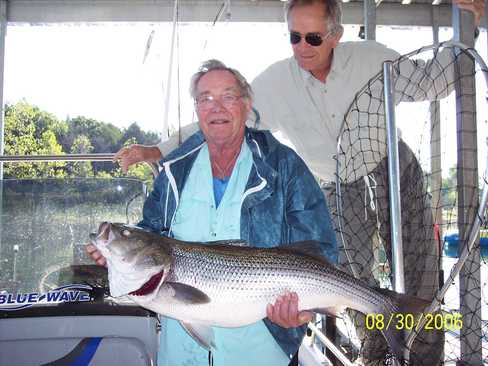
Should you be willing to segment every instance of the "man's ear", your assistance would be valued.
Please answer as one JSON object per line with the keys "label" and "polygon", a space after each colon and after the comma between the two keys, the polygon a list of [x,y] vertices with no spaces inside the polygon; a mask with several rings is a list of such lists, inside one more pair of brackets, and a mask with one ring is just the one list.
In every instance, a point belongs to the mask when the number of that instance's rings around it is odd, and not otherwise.
{"label": "man's ear", "polygon": [[343,34],[343,28],[341,28],[341,30],[335,33],[331,38],[331,42],[332,48],[335,48],[339,42]]}
{"label": "man's ear", "polygon": [[246,114],[248,117],[252,109],[252,105],[253,101],[251,98],[244,98],[244,102],[246,110]]}

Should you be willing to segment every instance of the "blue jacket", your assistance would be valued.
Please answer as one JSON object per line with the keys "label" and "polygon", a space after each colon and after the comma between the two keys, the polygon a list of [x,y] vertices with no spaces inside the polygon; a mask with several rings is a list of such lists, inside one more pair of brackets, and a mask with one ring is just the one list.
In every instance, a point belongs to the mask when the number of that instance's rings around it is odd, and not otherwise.
{"label": "blue jacket", "polygon": [[[243,197],[241,212],[241,239],[257,247],[274,247],[300,241],[313,240],[320,242],[323,253],[333,262],[337,262],[337,247],[333,227],[324,196],[313,176],[300,157],[291,149],[280,143],[267,131],[247,129],[245,139],[253,155],[253,164]],[[171,224],[186,180],[200,149],[206,141],[202,133],[198,131],[160,162],[164,168],[154,182],[153,190],[144,203],[143,220],[140,225],[166,236],[171,236]],[[265,319],[265,324],[287,355],[295,354],[300,345],[307,326],[285,329]]]}

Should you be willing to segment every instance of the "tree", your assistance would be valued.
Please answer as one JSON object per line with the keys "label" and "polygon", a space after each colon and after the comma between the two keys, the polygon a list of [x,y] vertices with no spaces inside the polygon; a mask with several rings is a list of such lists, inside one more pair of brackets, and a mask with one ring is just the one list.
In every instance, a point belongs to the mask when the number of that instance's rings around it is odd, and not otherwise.
{"label": "tree", "polygon": [[[114,152],[123,146],[135,143],[148,144],[155,144],[158,140],[157,134],[143,131],[135,122],[126,129],[122,130],[113,125],[82,116],[74,118],[68,118],[64,121],[59,121],[55,116],[32,105],[23,100],[13,105],[5,105],[5,155],[58,155],[67,152],[76,154],[101,153]],[[95,177],[126,176],[111,162],[77,162],[68,164],[63,163],[27,163],[5,164],[4,177],[21,178],[62,177],[72,176],[81,177]],[[148,165],[140,164],[129,169],[128,176],[137,178],[146,181],[152,181],[152,172]]]}
{"label": "tree", "polygon": [[78,117],[66,120],[67,127],[67,131],[65,135],[61,137],[61,143],[65,151],[69,151],[77,136],[82,135],[86,135],[89,139],[93,148],[93,153],[98,153],[113,152],[117,147],[123,133],[116,127],[111,124],[107,124],[94,119],[78,116]]}
{"label": "tree", "polygon": [[120,141],[121,142],[122,142],[124,147],[130,144],[135,143],[144,144],[144,142],[145,138],[144,133],[140,128],[137,123],[133,123],[126,129],[125,129]]}
{"label": "tree", "polygon": [[[86,135],[78,135],[75,139],[71,148],[71,154],[88,154],[93,151],[93,147],[89,139]],[[86,161],[84,162],[76,162],[72,164],[70,171],[70,175],[78,177],[91,177],[94,175],[92,166],[92,162]]]}
{"label": "tree", "polygon": [[[13,105],[6,105],[5,110],[5,132],[4,139],[5,143],[4,150],[4,155],[28,155],[51,154],[63,154],[62,146],[58,143],[54,132],[49,130],[49,126],[59,125],[59,121],[52,115],[42,111],[24,101],[21,101]],[[60,177],[64,176],[65,162],[58,162],[54,163],[14,163],[5,165],[4,176],[7,178]],[[42,124],[46,129],[42,130],[37,125]]]}
{"label": "tree", "polygon": [[128,141],[132,141],[132,143],[142,144],[147,145],[154,145],[159,141],[159,137],[156,133],[152,132],[146,132],[142,130],[136,122],[133,122],[128,128],[124,130],[123,134],[120,140],[120,144],[118,147],[119,150],[122,146],[126,146]]}
{"label": "tree", "polygon": [[[67,128],[66,135],[59,137],[65,151],[70,151],[76,138],[81,135],[85,135],[89,139],[93,153],[108,153],[116,151],[119,145],[122,134],[121,130],[111,124],[104,123],[91,118],[88,118],[81,116],[66,120]],[[109,162],[97,162],[92,164],[92,168],[95,175],[101,171],[111,172],[113,168],[113,164]]]}

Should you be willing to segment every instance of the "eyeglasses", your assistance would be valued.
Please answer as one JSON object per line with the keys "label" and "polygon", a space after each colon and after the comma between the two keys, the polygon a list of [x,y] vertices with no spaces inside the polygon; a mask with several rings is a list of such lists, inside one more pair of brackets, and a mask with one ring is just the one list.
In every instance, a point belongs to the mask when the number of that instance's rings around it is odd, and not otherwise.
{"label": "eyeglasses", "polygon": [[239,100],[243,96],[227,93],[217,97],[208,94],[199,96],[195,99],[195,103],[196,107],[202,110],[207,110],[212,108],[218,100],[224,107],[228,108],[236,105]]}
{"label": "eyeglasses", "polygon": [[[329,32],[325,35],[320,34],[322,33],[315,32],[311,32],[313,33],[307,33],[304,37],[306,42],[310,45],[316,47],[320,46],[323,42],[326,39],[332,34]],[[298,32],[292,31],[290,31],[290,43],[294,45],[299,43],[302,39],[302,35]]]}

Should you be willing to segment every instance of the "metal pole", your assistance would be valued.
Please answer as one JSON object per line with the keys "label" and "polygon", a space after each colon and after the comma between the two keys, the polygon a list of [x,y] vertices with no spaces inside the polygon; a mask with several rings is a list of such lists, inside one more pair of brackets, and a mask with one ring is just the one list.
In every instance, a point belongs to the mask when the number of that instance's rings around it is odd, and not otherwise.
{"label": "metal pole", "polygon": [[398,140],[395,116],[395,107],[393,87],[392,67],[393,63],[386,60],[383,64],[384,90],[385,109],[387,133],[388,165],[391,227],[391,237],[393,265],[394,283],[394,290],[400,293],[405,293],[402,235],[401,218],[401,203],[400,192]]}
{"label": "metal pole", "polygon": [[[115,154],[113,153],[95,153],[91,154],[76,154],[54,155],[24,155],[8,156],[0,155],[0,164],[7,162],[11,163],[30,162],[37,161],[35,162],[68,161],[113,161]],[[152,171],[154,178],[159,174],[159,167],[157,163],[153,163],[143,162],[149,165]]]}
{"label": "metal pole", "polygon": [[376,40],[376,4],[374,0],[364,0],[364,16],[365,36],[365,40]]}
{"label": "metal pole", "polygon": [[175,45],[175,39],[177,30],[178,16],[178,0],[174,0],[173,15],[173,25],[171,39],[171,46],[169,58],[168,76],[167,81],[166,88],[164,116],[163,120],[162,140],[164,141],[168,139],[169,127],[169,116],[170,102],[171,84],[173,76],[173,65]]}
{"label": "metal pole", "polygon": [[33,161],[43,162],[60,161],[113,161],[115,154],[113,153],[95,153],[91,154],[76,154],[54,155],[0,155],[0,162],[9,162],[9,163]]}
{"label": "metal pole", "polygon": [[[4,61],[5,57],[5,43],[7,24],[7,0],[0,0],[0,104],[1,108],[0,119],[0,155],[3,155],[4,151],[4,112],[5,114],[4,105],[4,69],[5,65]],[[3,179],[3,165],[4,164],[0,163],[0,179]]]}
{"label": "metal pole", "polygon": [[[437,276],[436,280],[433,284],[438,286],[433,288],[429,294],[429,299],[433,298],[435,294],[444,284],[444,274],[442,264],[442,244],[443,230],[442,207],[441,197],[442,181],[442,159],[441,155],[442,149],[441,126],[440,113],[440,102],[436,100],[430,103],[430,128],[431,134],[430,138],[431,168],[431,173],[430,180],[432,196],[432,213],[434,220],[434,226],[430,229],[437,233],[431,253],[435,256],[429,264],[432,264],[432,276]],[[438,22],[439,6],[432,6],[431,10],[433,42],[435,46],[439,46],[439,26]],[[444,345],[445,337],[443,334],[438,337],[438,344],[441,349],[441,359],[444,360]]]}
{"label": "metal pole", "polygon": [[[455,66],[456,115],[457,137],[457,153],[458,217],[459,243],[465,243],[469,238],[468,226],[476,220],[476,209],[479,203],[477,148],[476,101],[476,91],[474,74],[475,68],[474,60],[458,50]],[[464,325],[460,331],[461,351],[460,362],[470,365],[482,365],[482,361],[481,322],[480,254],[479,247],[475,247],[470,253],[459,274],[460,311]],[[474,47],[474,17],[472,13],[458,8],[453,4],[453,17],[454,39],[465,44],[469,47]]]}
{"label": "metal pole", "polygon": [[[440,194],[442,183],[442,174],[441,153],[442,149],[441,140],[440,109],[440,102],[438,100],[430,102],[430,122],[431,136],[430,140],[431,150],[431,177],[432,197],[434,222],[439,225],[439,236],[442,237],[442,208]],[[437,47],[439,43],[439,28],[437,20],[438,16],[438,7],[434,6],[431,9],[432,21],[433,43]]]}
{"label": "metal pole", "polygon": [[[5,57],[5,45],[7,25],[7,0],[0,0],[0,155],[3,155],[4,149],[4,116],[5,112],[4,107],[4,69],[5,65],[4,61]],[[3,246],[2,235],[3,227],[2,223],[3,203],[3,163],[0,162],[0,261],[2,260]]]}
{"label": "metal pole", "polygon": [[348,359],[346,355],[343,354],[341,350],[337,348],[337,346],[324,335],[313,323],[309,323],[308,326],[313,332],[318,339],[332,352],[343,365],[348,366],[354,366],[354,364]]}

